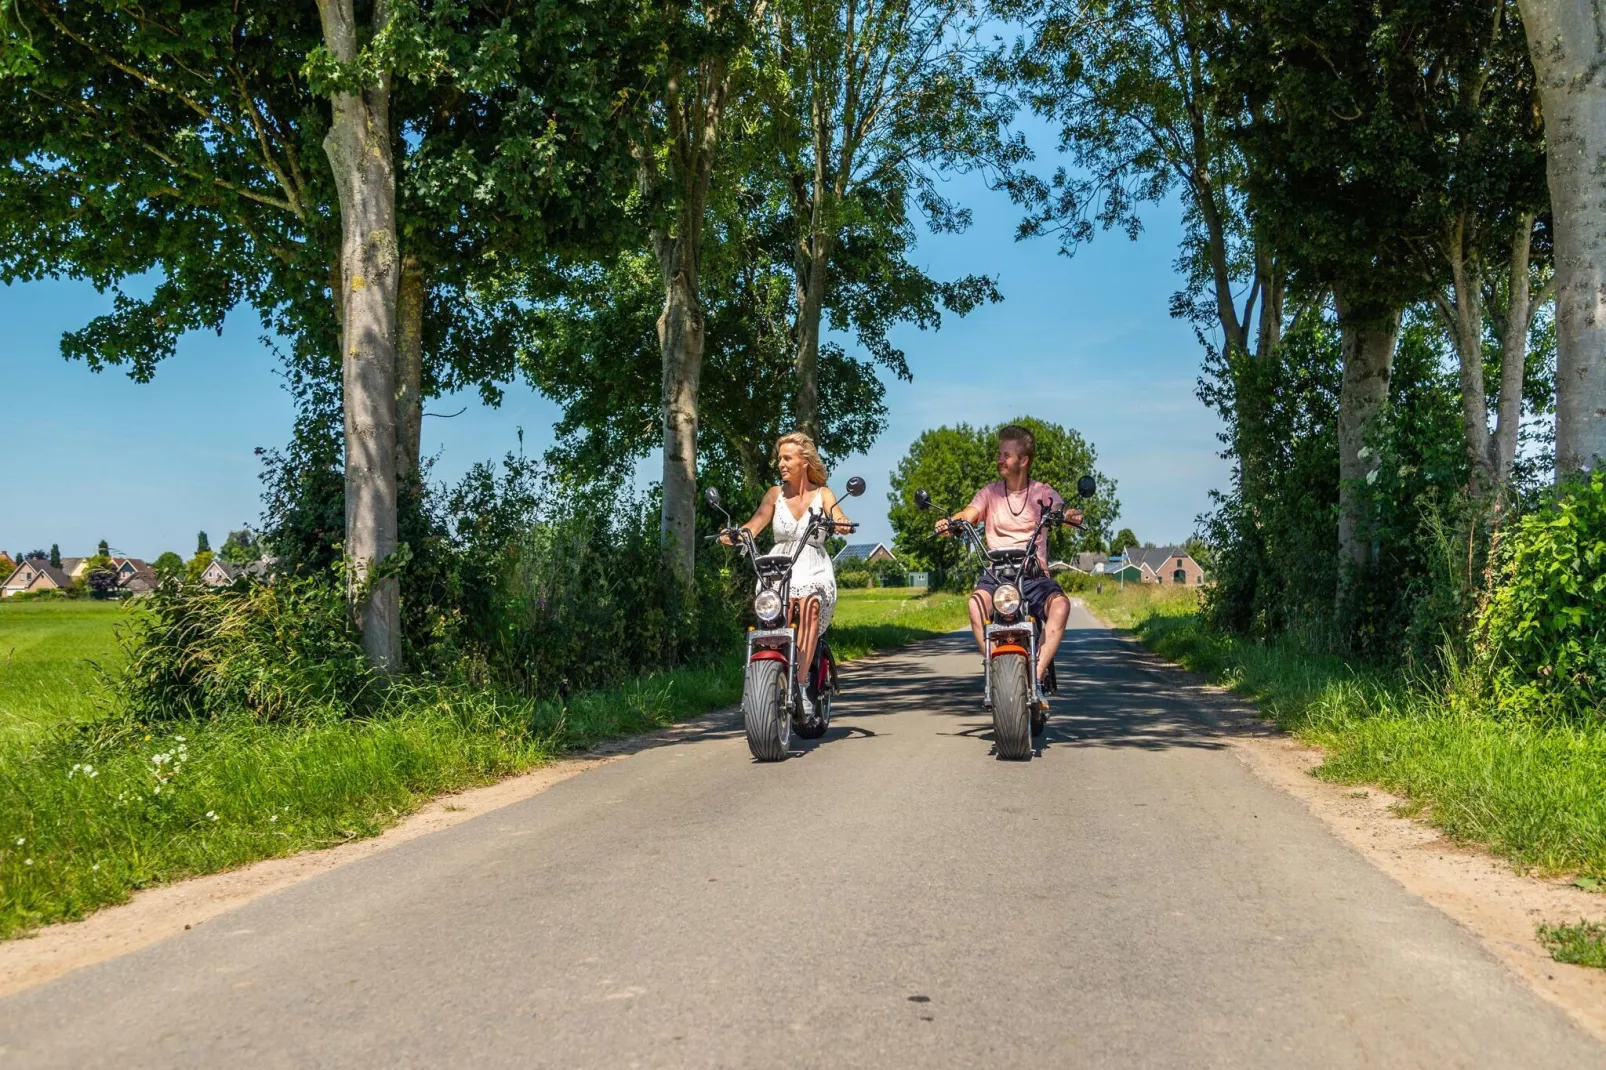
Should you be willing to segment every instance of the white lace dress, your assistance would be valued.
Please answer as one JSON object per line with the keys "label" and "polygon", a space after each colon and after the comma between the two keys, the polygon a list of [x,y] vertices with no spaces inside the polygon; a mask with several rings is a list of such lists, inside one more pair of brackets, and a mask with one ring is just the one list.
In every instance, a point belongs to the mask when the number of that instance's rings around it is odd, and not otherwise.
{"label": "white lace dress", "polygon": [[[831,623],[837,598],[837,590],[832,563],[824,547],[828,532],[826,528],[817,528],[794,564],[790,589],[792,598],[801,601],[811,596],[820,599],[820,632],[822,636]],[[809,499],[809,504],[801,519],[794,518],[787,506],[784,496],[777,496],[771,528],[775,543],[770,553],[791,553],[808,524],[811,512],[823,512],[822,492],[817,489]]]}

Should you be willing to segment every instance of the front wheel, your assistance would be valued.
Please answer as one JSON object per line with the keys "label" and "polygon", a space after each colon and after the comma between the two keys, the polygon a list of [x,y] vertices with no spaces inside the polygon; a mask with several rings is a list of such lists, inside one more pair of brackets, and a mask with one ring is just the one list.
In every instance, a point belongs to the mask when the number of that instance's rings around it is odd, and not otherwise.
{"label": "front wheel", "polygon": [[747,740],[754,759],[766,762],[783,760],[787,755],[790,742],[791,718],[783,704],[786,662],[771,657],[748,662],[742,704]]}
{"label": "front wheel", "polygon": [[1026,760],[1032,758],[1031,691],[1026,656],[1018,654],[1001,654],[991,661],[992,703],[995,740],[998,756],[1006,760]]}

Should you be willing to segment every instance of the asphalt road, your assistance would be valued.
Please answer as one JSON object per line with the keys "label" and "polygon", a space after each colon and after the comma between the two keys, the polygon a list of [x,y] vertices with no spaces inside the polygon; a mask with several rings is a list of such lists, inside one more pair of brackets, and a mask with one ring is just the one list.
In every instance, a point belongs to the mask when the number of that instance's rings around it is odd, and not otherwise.
{"label": "asphalt road", "polygon": [[180,936],[0,1002],[0,1064],[9,1067],[857,1066],[1606,1067],[1606,1050],[1519,982],[1469,935],[1371,866],[1292,799],[1257,779],[1227,748],[1199,700],[1077,610],[1060,661],[1063,689],[1040,756],[1026,764],[995,761],[979,702],[978,657],[958,636],[851,669],[831,732],[778,765],[755,765],[734,725],[645,751],[564,782],[538,796],[271,895]]}

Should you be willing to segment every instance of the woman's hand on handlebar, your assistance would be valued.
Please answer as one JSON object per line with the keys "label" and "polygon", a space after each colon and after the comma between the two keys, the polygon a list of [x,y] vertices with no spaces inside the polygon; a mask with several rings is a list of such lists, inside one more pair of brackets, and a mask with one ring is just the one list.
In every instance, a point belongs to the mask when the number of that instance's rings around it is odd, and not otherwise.
{"label": "woman's hand on handlebar", "polygon": [[833,523],[835,533],[843,535],[855,532],[859,526],[857,522],[853,522],[845,520],[835,520]]}
{"label": "woman's hand on handlebar", "polygon": [[726,528],[719,533],[718,540],[722,545],[729,546],[736,546],[740,536],[741,528]]}
{"label": "woman's hand on handlebar", "polygon": [[1080,528],[1083,523],[1085,514],[1082,510],[1073,508],[1065,511],[1063,523],[1067,526]]}

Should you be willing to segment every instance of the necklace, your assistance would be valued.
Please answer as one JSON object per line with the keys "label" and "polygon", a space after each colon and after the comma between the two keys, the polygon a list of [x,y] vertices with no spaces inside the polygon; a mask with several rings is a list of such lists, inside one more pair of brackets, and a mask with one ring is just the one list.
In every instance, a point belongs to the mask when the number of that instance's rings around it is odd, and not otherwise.
{"label": "necklace", "polygon": [[1010,493],[1006,485],[1006,506],[1010,511],[1012,516],[1019,517],[1026,510],[1027,502],[1025,495],[1029,493],[1029,483],[1023,489],[1023,500],[1020,510],[1015,509],[1010,500]]}

